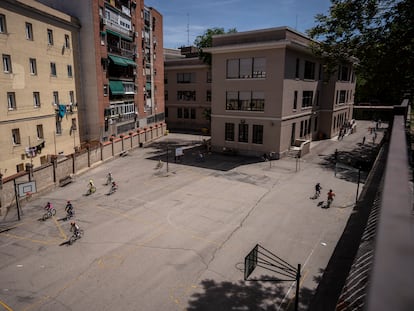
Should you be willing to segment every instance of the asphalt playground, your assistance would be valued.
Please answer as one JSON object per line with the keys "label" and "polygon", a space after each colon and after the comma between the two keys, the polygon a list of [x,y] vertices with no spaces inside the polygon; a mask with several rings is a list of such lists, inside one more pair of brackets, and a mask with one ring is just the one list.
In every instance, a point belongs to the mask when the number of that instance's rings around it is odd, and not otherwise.
{"label": "asphalt playground", "polygon": [[[356,131],[340,140],[336,138],[311,143],[311,152],[301,158],[288,157],[272,161],[206,152],[203,142],[209,137],[171,133],[158,140],[129,152],[124,156],[97,165],[76,175],[72,184],[37,195],[22,203],[20,222],[16,216],[16,209],[12,208],[0,224],[0,310],[173,310],[291,310],[294,302],[296,284],[291,275],[274,263],[275,258],[283,259],[282,267],[301,267],[299,309],[306,310],[355,204],[357,197],[363,190],[364,181],[384,130],[380,127],[375,143],[368,128],[376,125],[368,121],[357,121]],[[244,280],[244,257],[258,244],[276,256],[266,260],[270,265],[258,265],[249,276],[248,281]],[[64,208],[67,200],[71,200],[75,209],[75,220],[85,232],[85,237],[68,246],[70,222],[65,219]],[[107,172],[112,173],[119,186],[117,193],[108,196],[109,187],[104,185]],[[57,215],[42,221],[43,207],[50,200],[57,210]],[[337,194],[330,209],[323,208],[329,188]],[[89,179],[94,179],[97,190],[93,195],[85,196]],[[317,181],[323,186],[321,198],[312,199]],[[183,151],[183,155],[177,158],[176,151]],[[205,155],[201,161],[198,156],[201,151]]]}

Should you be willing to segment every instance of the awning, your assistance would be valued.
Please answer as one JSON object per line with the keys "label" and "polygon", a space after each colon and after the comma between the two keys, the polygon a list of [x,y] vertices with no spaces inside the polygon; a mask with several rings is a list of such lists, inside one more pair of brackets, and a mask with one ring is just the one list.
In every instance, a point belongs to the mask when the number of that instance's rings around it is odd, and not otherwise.
{"label": "awning", "polygon": [[118,56],[112,55],[108,55],[108,56],[113,63],[120,66],[124,66],[125,67],[129,65],[136,66],[136,63],[133,61],[127,58],[125,58]]}
{"label": "awning", "polygon": [[125,92],[122,82],[123,81],[116,81],[110,80],[109,83],[110,90],[113,95],[123,95]]}
{"label": "awning", "polygon": [[111,34],[115,36],[119,37],[132,42],[133,40],[133,38],[127,36],[116,32],[108,29],[107,28],[106,33],[107,33]]}
{"label": "awning", "polygon": [[116,56],[109,55],[110,60],[115,64],[120,66],[124,66],[124,67],[128,66],[128,65],[124,60],[123,58]]}

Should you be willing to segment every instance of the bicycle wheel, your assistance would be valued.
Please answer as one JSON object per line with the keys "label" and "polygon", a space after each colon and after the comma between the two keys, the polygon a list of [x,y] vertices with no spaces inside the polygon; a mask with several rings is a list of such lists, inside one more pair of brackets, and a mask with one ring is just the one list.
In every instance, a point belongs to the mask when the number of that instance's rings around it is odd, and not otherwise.
{"label": "bicycle wheel", "polygon": [[52,216],[56,215],[56,209],[52,209],[51,211],[51,215],[54,215]]}
{"label": "bicycle wheel", "polygon": [[76,239],[77,238],[73,235],[72,235],[69,240],[69,244],[72,245],[73,243]]}
{"label": "bicycle wheel", "polygon": [[42,218],[43,220],[44,221],[49,218],[48,213],[45,213]]}

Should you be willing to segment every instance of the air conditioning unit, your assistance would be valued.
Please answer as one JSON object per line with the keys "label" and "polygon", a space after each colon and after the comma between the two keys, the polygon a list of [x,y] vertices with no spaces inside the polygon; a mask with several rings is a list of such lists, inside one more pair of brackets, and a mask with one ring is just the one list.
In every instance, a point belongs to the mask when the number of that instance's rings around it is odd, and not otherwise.
{"label": "air conditioning unit", "polygon": [[107,20],[104,18],[102,21],[102,23],[103,25],[107,25]]}
{"label": "air conditioning unit", "polygon": [[136,36],[138,39],[139,35],[139,34],[136,30],[135,34],[135,38]]}

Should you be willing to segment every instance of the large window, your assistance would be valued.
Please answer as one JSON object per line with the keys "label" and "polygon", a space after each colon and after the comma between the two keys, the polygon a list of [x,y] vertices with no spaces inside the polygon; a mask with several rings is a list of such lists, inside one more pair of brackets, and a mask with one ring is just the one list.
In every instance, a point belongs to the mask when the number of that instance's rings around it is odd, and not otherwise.
{"label": "large window", "polygon": [[254,111],[264,111],[264,107],[265,101],[264,96],[264,92],[256,91],[232,91],[226,93],[226,110]]}
{"label": "large window", "polygon": [[32,58],[29,59],[30,74],[33,75],[37,75],[37,68],[36,59]]}
{"label": "large window", "polygon": [[11,59],[10,55],[3,54],[2,56],[3,60],[3,71],[6,73],[11,73],[12,71],[12,66]]}
{"label": "large window", "polygon": [[33,103],[35,108],[39,108],[41,106],[40,99],[40,93],[38,92],[33,92]]}
{"label": "large window", "polygon": [[51,76],[55,76],[57,75],[56,68],[56,64],[53,62],[50,63]]}
{"label": "large window", "polygon": [[235,133],[235,128],[234,123],[225,123],[225,140],[228,141],[234,141]]}
{"label": "large window", "polygon": [[31,23],[27,23],[25,24],[26,38],[28,40],[33,40],[33,28]]}
{"label": "large window", "polygon": [[183,115],[182,108],[177,108],[177,118],[179,119],[183,117]]}
{"label": "large window", "polygon": [[213,82],[212,81],[212,75],[211,71],[207,71],[207,78],[206,82],[209,83]]}
{"label": "large window", "polygon": [[308,79],[313,80],[315,79],[315,62],[305,61],[305,68],[304,75],[304,79]]}
{"label": "large window", "polygon": [[266,58],[243,58],[241,59],[231,59],[227,60],[227,75],[226,75],[228,79],[239,79],[262,78],[266,77]]}
{"label": "large window", "polygon": [[75,100],[74,91],[69,91],[69,95],[70,105],[74,105],[75,104]]}
{"label": "large window", "polygon": [[252,143],[257,144],[263,144],[263,125],[253,125],[253,132]]}
{"label": "large window", "polygon": [[48,45],[52,45],[54,44],[53,35],[53,30],[49,29],[47,29],[47,35]]}
{"label": "large window", "polygon": [[1,14],[0,15],[0,33],[6,33],[7,31],[6,23],[6,19],[5,15]]}
{"label": "large window", "polygon": [[206,100],[207,102],[211,102],[211,90],[207,90],[206,93]]}
{"label": "large window", "polygon": [[17,108],[16,101],[15,93],[13,92],[8,92],[7,95],[8,110],[15,110]]}
{"label": "large window", "polygon": [[177,73],[177,83],[194,83],[195,81],[195,73]]}
{"label": "large window", "polygon": [[239,126],[239,137],[238,141],[247,143],[248,141],[248,124],[244,123],[240,123]]}
{"label": "large window", "polygon": [[194,91],[177,91],[177,100],[180,101],[195,101],[196,99],[196,92]]}
{"label": "large window", "polygon": [[312,107],[313,103],[313,91],[303,91],[302,102],[302,108]]}
{"label": "large window", "polygon": [[17,129],[12,129],[12,141],[14,145],[20,145],[21,143],[20,133],[19,128],[15,128]]}

